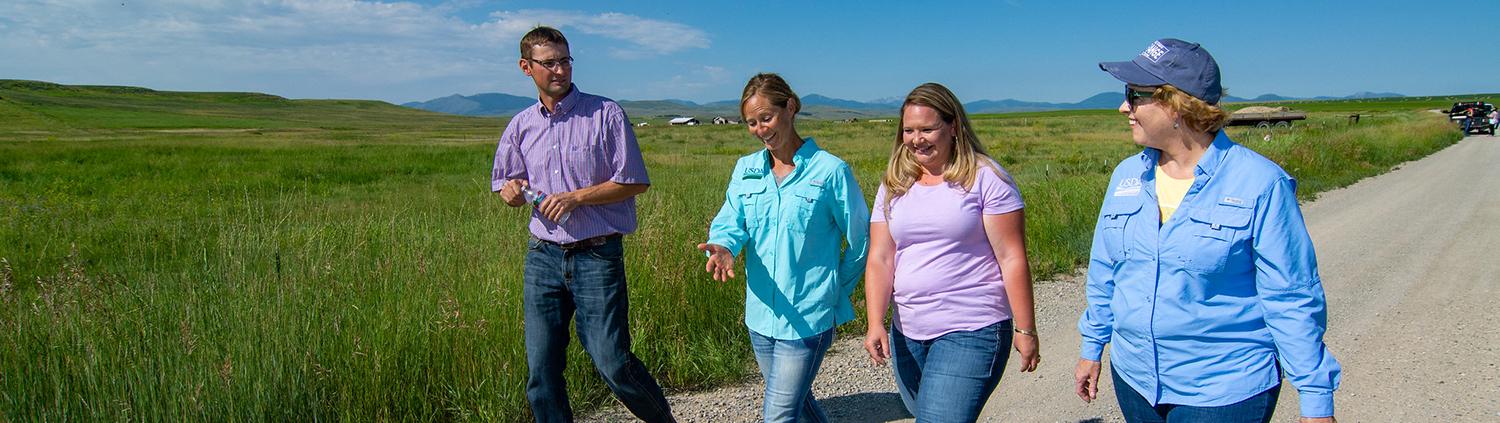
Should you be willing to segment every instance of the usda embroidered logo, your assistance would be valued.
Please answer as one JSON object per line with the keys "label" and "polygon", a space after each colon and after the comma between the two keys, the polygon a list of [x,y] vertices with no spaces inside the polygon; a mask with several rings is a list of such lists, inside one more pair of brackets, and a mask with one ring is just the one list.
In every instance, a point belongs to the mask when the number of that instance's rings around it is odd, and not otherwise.
{"label": "usda embroidered logo", "polygon": [[1120,197],[1129,196],[1135,196],[1139,194],[1141,189],[1141,180],[1133,177],[1122,180],[1116,187],[1112,196]]}
{"label": "usda embroidered logo", "polygon": [[1145,57],[1153,63],[1157,63],[1165,54],[1169,53],[1170,50],[1158,41],[1154,41],[1146,50],[1140,54]]}

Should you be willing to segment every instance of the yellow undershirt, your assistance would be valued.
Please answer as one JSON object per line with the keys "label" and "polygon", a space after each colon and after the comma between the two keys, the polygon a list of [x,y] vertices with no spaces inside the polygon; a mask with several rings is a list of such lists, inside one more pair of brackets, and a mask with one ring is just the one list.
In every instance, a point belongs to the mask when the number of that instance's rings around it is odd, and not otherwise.
{"label": "yellow undershirt", "polygon": [[1161,218],[1161,223],[1165,223],[1179,207],[1182,200],[1193,183],[1195,178],[1181,179],[1176,179],[1167,175],[1161,165],[1155,167],[1156,190]]}

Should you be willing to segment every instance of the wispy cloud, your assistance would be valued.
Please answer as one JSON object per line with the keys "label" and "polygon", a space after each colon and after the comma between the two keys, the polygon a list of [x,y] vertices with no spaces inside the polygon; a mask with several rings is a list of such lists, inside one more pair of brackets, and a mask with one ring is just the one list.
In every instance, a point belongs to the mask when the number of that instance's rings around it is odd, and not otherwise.
{"label": "wispy cloud", "polygon": [[622,88],[619,92],[622,98],[639,100],[644,99],[678,98],[683,99],[700,96],[705,92],[726,86],[737,86],[738,81],[733,80],[732,72],[721,66],[689,65],[680,63],[673,67],[679,69],[678,73],[660,80],[651,81],[631,87]]}
{"label": "wispy cloud", "polygon": [[627,46],[611,47],[610,55],[624,59],[634,59],[667,54],[694,48],[709,48],[710,40],[706,32],[684,24],[619,13],[588,14],[569,11],[545,10],[500,11],[493,14],[495,21],[487,25],[494,36],[500,39],[515,40],[537,25],[546,25],[565,30],[575,30],[592,35],[627,42]]}
{"label": "wispy cloud", "polygon": [[617,13],[592,14],[560,10],[495,11],[486,22],[470,23],[458,17],[460,11],[477,7],[469,0],[428,5],[409,2],[381,2],[346,0],[154,0],[6,0],[0,4],[0,75],[81,83],[129,83],[181,89],[259,89],[307,97],[421,98],[439,85],[463,92],[484,88],[523,92],[531,91],[521,78],[504,78],[497,88],[496,78],[514,69],[514,41],[538,23],[613,40],[603,45],[617,58],[653,57],[708,46],[708,34],[689,25]]}

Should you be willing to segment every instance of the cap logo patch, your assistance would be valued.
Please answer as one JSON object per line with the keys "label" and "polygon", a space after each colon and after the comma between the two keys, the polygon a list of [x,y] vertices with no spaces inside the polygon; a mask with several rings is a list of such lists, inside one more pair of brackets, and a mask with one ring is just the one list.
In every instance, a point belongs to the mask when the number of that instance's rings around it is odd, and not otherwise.
{"label": "cap logo patch", "polygon": [[1145,57],[1153,63],[1158,63],[1163,56],[1171,51],[1159,41],[1153,41],[1152,45],[1142,52],[1141,56]]}

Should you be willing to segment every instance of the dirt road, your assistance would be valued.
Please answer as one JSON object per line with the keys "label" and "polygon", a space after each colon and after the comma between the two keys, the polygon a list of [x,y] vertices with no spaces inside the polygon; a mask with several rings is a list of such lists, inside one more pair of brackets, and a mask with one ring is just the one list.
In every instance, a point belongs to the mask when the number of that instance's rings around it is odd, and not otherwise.
{"label": "dirt road", "polygon": [[[1500,137],[1472,136],[1449,148],[1391,172],[1323,195],[1302,207],[1316,248],[1330,310],[1327,342],[1344,367],[1343,383],[1336,395],[1338,418],[1345,422],[1395,421],[1500,421],[1500,325],[1489,321],[1500,312]],[[1082,280],[1077,275],[1037,287],[1038,325],[1043,337],[1042,365],[1037,373],[1017,373],[1013,361],[980,421],[1034,422],[1121,421],[1109,380],[1104,378],[1100,398],[1088,406],[1072,394],[1072,374],[1080,342],[1075,323],[1083,305]],[[855,339],[836,342],[814,389],[836,422],[910,421],[896,396],[888,368],[871,368]],[[753,421],[758,419],[760,384],[753,382],[720,390],[673,397],[674,409],[684,421]],[[1298,414],[1296,389],[1284,385],[1275,421],[1295,421]],[[629,416],[612,409],[592,419],[615,422]]]}

